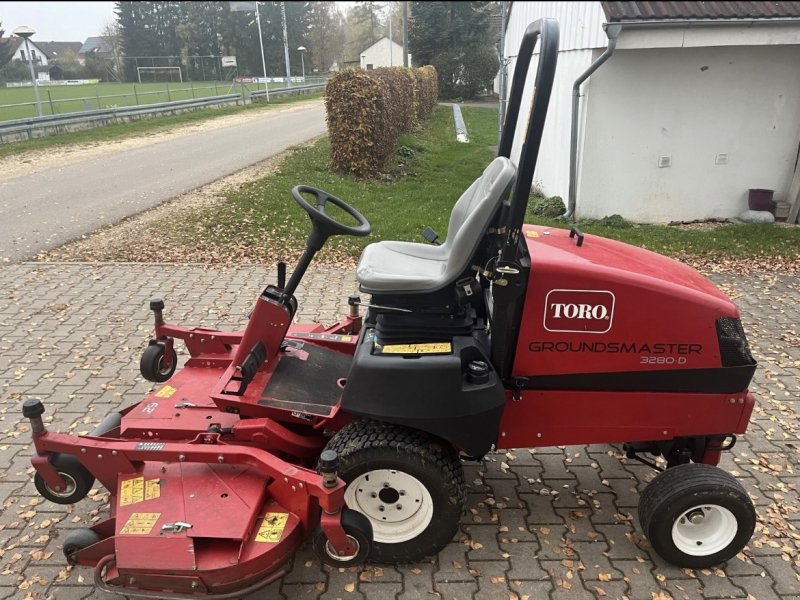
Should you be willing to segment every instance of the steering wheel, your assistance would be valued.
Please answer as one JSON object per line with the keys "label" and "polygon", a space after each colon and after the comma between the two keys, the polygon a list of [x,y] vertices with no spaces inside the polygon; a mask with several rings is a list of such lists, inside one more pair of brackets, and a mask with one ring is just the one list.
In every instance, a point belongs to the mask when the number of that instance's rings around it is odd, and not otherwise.
{"label": "steering wheel", "polygon": [[[334,235],[340,235],[365,236],[371,234],[371,227],[368,221],[361,213],[341,199],[319,189],[305,185],[297,185],[292,190],[293,199],[308,213],[315,231],[324,239]],[[326,213],[325,206],[329,202],[338,207],[354,218],[358,222],[358,226],[348,226],[338,221]],[[302,194],[309,194],[314,197],[315,205],[310,204]]]}

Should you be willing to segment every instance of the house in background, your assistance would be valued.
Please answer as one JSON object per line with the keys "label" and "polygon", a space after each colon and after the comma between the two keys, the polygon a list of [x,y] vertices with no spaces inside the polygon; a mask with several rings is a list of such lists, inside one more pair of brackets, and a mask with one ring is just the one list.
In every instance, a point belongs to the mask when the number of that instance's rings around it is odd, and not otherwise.
{"label": "house in background", "polygon": [[38,42],[37,45],[45,52],[50,62],[57,62],[65,57],[71,55],[77,58],[83,65],[83,61],[77,56],[83,44],[80,42],[58,42],[52,41],[50,42]]}
{"label": "house in background", "polygon": [[[557,72],[534,182],[547,194],[568,198],[573,84],[610,46],[610,38],[617,37],[609,58],[582,84],[578,116],[577,140],[576,215],[581,218],[599,218],[615,213],[637,222],[662,222],[736,216],[747,208],[748,188],[775,189],[775,200],[785,200],[796,168],[800,143],[800,3],[792,2],[512,2],[506,28],[505,56],[515,57],[525,28],[538,18],[553,17],[559,21],[561,31]],[[508,82],[513,77],[514,59],[510,58]]]}
{"label": "house in background", "polygon": [[[47,67],[49,63],[47,54],[37,41],[29,40],[28,45],[30,50],[31,58],[39,80],[49,80],[49,73]],[[2,43],[7,43],[12,51],[10,61],[17,60],[23,60],[27,65],[28,57],[26,51],[26,47],[23,39],[16,36],[2,38]]]}
{"label": "house in background", "polygon": [[360,66],[362,69],[369,70],[380,67],[403,66],[403,46],[386,37],[383,37],[366,49],[360,53]]}
{"label": "house in background", "polygon": [[115,59],[113,46],[111,42],[106,38],[102,36],[94,36],[92,37],[88,37],[78,51],[78,56],[81,61],[84,62],[87,54],[94,54],[97,58],[111,59]]}

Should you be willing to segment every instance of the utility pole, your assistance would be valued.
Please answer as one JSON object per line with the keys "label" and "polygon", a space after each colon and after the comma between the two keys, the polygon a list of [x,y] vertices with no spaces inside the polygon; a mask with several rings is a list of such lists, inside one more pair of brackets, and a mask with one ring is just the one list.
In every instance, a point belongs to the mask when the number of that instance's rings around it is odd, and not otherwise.
{"label": "utility pole", "polygon": [[285,62],[286,74],[286,79],[287,87],[291,87],[290,61],[289,54],[288,39],[285,6],[285,2],[280,2],[282,22],[284,45]]}
{"label": "utility pole", "polygon": [[[266,75],[265,57],[263,43],[263,38],[261,26],[260,15],[258,6],[259,2],[255,2],[255,8],[256,18],[258,26],[259,38],[262,62],[262,66],[264,78],[264,82],[267,102],[269,102],[269,92],[267,74]],[[242,100],[244,103],[244,96]]]}
{"label": "utility pole", "polygon": [[409,67],[408,54],[408,4],[407,0],[403,0],[402,4],[403,16],[403,67]]}

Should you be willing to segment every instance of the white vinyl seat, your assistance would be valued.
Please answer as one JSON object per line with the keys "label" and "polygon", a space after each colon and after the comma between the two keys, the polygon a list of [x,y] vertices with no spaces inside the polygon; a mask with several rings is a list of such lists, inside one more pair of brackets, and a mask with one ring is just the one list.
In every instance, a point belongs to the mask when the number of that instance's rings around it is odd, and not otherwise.
{"label": "white vinyl seat", "polygon": [[516,169],[512,162],[503,156],[492,161],[482,174],[462,195],[456,203],[451,213],[445,242],[439,246],[418,243],[397,241],[383,241],[368,245],[362,253],[356,273],[361,291],[369,293],[421,293],[439,290],[457,279],[467,268],[500,205],[515,179]]}

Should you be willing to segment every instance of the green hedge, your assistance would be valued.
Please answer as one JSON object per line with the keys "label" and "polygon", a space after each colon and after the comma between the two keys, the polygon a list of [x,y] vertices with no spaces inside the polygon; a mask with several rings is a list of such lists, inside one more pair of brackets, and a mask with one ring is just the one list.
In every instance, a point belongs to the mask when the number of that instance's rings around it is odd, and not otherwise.
{"label": "green hedge", "polygon": [[329,136],[331,141],[331,165],[334,170],[362,177],[368,177],[380,172],[393,152],[400,134],[411,131],[416,124],[430,117],[436,104],[436,70],[432,67],[409,69],[402,67],[391,67],[366,71],[351,69],[341,71],[328,81],[325,98]]}

